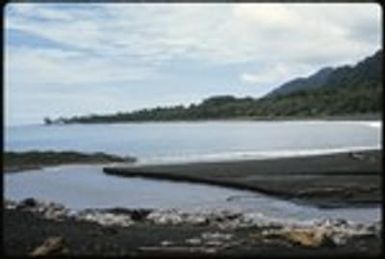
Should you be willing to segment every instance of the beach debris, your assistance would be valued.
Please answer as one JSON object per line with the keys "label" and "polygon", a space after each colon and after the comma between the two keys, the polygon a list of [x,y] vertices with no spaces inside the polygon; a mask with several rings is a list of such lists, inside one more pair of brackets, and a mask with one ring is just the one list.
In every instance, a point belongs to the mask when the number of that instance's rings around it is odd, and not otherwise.
{"label": "beach debris", "polygon": [[148,220],[156,224],[163,225],[177,225],[182,223],[183,222],[182,217],[176,210],[168,210],[164,211],[155,211],[150,213],[146,218]]}
{"label": "beach debris", "polygon": [[203,215],[197,214],[187,214],[189,215],[185,215],[184,220],[187,224],[190,224],[199,226],[208,225],[209,223],[209,219]]}
{"label": "beach debris", "polygon": [[274,237],[284,239],[296,245],[298,244],[299,245],[307,247],[318,247],[322,245],[326,240],[326,236],[324,231],[318,231],[314,229],[285,229],[283,230],[270,232],[268,235],[264,235],[270,237]]}
{"label": "beach debris", "polygon": [[[129,227],[139,220],[148,223],[163,225],[181,225],[185,224],[195,226],[202,225],[215,227],[220,231],[232,230],[243,228],[253,228],[255,231],[255,238],[268,242],[276,240],[284,240],[292,244],[309,247],[315,247],[327,245],[334,245],[338,246],[346,244],[349,239],[353,238],[380,237],[382,232],[382,222],[380,221],[373,223],[362,224],[351,222],[345,219],[319,219],[308,221],[281,220],[268,217],[258,212],[247,212],[243,213],[231,211],[188,212],[175,209],[161,210],[137,209],[133,210],[124,208],[71,210],[58,203],[40,201],[33,198],[29,198],[19,202],[15,202],[10,200],[5,200],[5,208],[12,208],[31,212],[50,220],[59,221],[66,219],[70,219],[76,221],[82,221],[93,222],[106,227]],[[232,235],[218,232],[206,232],[200,236],[185,240],[186,244],[197,246],[202,245],[216,247],[221,247],[232,239]]]}
{"label": "beach debris", "polygon": [[233,235],[231,234],[222,233],[218,232],[205,232],[201,234],[201,237],[206,240],[224,240],[226,241],[231,239]]}
{"label": "beach debris", "polygon": [[28,255],[32,257],[41,256],[53,255],[64,254],[68,252],[68,250],[65,246],[64,238],[60,236],[54,236],[46,239],[42,244],[37,247]]}
{"label": "beach debris", "polygon": [[362,153],[353,152],[349,152],[348,155],[351,158],[357,160],[364,160],[366,159],[366,155]]}
{"label": "beach debris", "polygon": [[118,214],[117,214],[102,212],[94,210],[91,210],[87,211],[83,211],[79,213],[76,219],[80,221],[96,222],[97,223],[103,226],[115,226],[128,227],[134,223],[130,215]]}
{"label": "beach debris", "polygon": [[39,201],[33,198],[28,198],[23,200],[16,205],[16,209],[19,209],[36,213],[42,215],[44,218],[53,220],[60,221],[67,217],[67,215],[69,211],[64,205],[58,203],[48,202]]}
{"label": "beach debris", "polygon": [[167,240],[165,240],[160,243],[162,247],[163,246],[170,246],[174,245],[174,242]]}
{"label": "beach debris", "polygon": [[212,225],[217,226],[224,229],[227,228],[236,228],[241,226],[245,222],[242,222],[242,214],[233,212],[225,211],[219,211],[207,213],[195,212],[188,213],[179,211],[175,209],[171,209],[169,210],[156,210],[151,212],[146,218],[146,219],[155,224],[166,225],[173,225],[188,224],[198,226]]}
{"label": "beach debris", "polygon": [[65,208],[62,204],[52,203],[47,204],[49,205],[42,207],[38,207],[41,208],[39,212],[43,213],[43,215],[45,218],[54,220],[61,221],[65,219],[66,218],[69,211],[67,208]]}
{"label": "beach debris", "polygon": [[233,235],[224,233],[216,232],[203,232],[200,237],[196,237],[188,239],[185,240],[185,243],[192,246],[209,247],[225,248],[231,239],[232,239]]}
{"label": "beach debris", "polygon": [[10,200],[5,200],[4,203],[5,208],[8,209],[16,209],[18,204],[17,202]]}
{"label": "beach debris", "polygon": [[336,220],[325,219],[308,226],[288,225],[279,229],[267,229],[262,232],[263,237],[269,239],[283,239],[295,245],[307,247],[334,246],[338,246],[346,244],[349,239],[356,237],[367,237],[379,235],[380,228],[372,226],[365,226],[361,224],[355,224],[343,219],[334,219]]}
{"label": "beach debris", "polygon": [[202,244],[202,240],[198,238],[189,238],[191,239],[186,239],[185,242],[187,244],[195,246],[200,245]]}
{"label": "beach debris", "polygon": [[226,242],[227,244],[229,240],[230,241],[233,235],[231,234],[222,233],[218,232],[206,232],[201,234],[201,238],[203,239],[204,243],[206,246],[223,247],[224,247]]}

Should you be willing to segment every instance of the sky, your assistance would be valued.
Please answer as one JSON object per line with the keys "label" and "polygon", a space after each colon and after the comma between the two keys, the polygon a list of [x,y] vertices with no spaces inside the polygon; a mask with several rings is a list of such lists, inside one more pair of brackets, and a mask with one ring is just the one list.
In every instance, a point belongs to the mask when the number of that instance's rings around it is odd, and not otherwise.
{"label": "sky", "polygon": [[371,3],[317,4],[251,3],[234,4],[181,4],[101,3],[97,4],[61,3],[8,3],[5,8],[4,22],[5,28],[4,61],[5,125],[41,123],[44,117],[52,117],[112,113],[150,107],[197,103],[210,96],[223,95],[261,97],[283,83],[296,77],[310,75],[323,67],[353,64],[381,49],[382,11],[378,4]]}

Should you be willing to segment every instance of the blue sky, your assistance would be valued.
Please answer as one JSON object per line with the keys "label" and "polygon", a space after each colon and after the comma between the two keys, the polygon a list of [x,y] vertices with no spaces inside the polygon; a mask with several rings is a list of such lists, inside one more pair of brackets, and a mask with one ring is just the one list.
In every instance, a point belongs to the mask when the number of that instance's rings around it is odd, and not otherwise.
{"label": "blue sky", "polygon": [[7,5],[5,11],[5,121],[7,125],[38,123],[46,116],[53,117],[95,113],[110,113],[157,106],[196,103],[209,96],[226,94],[259,97],[286,81],[298,76],[308,76],[324,66],[335,66],[348,63],[354,63],[378,50],[381,45],[381,23],[382,15],[380,6],[375,4],[175,4],[65,4],[13,3]]}

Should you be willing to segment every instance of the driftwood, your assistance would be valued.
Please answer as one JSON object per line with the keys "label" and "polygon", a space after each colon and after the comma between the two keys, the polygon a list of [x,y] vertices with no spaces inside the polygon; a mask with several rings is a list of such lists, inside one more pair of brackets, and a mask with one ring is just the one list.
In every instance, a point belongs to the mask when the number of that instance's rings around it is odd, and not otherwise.
{"label": "driftwood", "polygon": [[44,256],[48,255],[61,254],[66,252],[67,250],[65,247],[65,243],[63,238],[61,237],[49,237],[40,245],[33,250],[33,251],[28,255],[32,257],[39,256]]}

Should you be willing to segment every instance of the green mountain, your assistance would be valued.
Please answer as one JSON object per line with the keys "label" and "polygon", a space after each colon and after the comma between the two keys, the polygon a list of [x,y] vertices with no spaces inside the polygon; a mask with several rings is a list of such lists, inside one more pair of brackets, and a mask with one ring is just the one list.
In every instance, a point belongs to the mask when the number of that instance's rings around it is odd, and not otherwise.
{"label": "green mountain", "polygon": [[344,66],[333,69],[334,68],[323,68],[313,75],[306,78],[298,78],[288,82],[275,89],[275,90],[268,94],[268,96],[283,96],[303,90],[317,89],[327,87],[375,87],[379,84],[381,84],[382,58],[382,50],[379,50],[372,56],[365,59],[354,66]]}
{"label": "green mountain", "polygon": [[257,99],[249,97],[241,98],[230,96],[215,96],[204,100],[198,104],[191,104],[187,107],[183,106],[160,107],[139,110],[131,112],[102,115],[77,116],[70,118],[60,118],[53,120],[45,117],[45,124],[58,123],[104,123],[138,121],[198,120],[238,118],[251,118],[308,117],[316,117],[340,115],[352,115],[374,113],[380,113],[382,109],[382,49],[355,65],[350,65],[334,68],[323,68],[310,77],[294,79],[282,85],[262,98]]}
{"label": "green mountain", "polygon": [[297,78],[290,81],[278,87],[267,95],[271,97],[276,96],[281,96],[296,92],[296,91],[300,90],[309,89],[316,89],[322,87],[326,82],[330,75],[334,70],[333,68],[328,67],[320,70],[316,73],[306,78]]}

